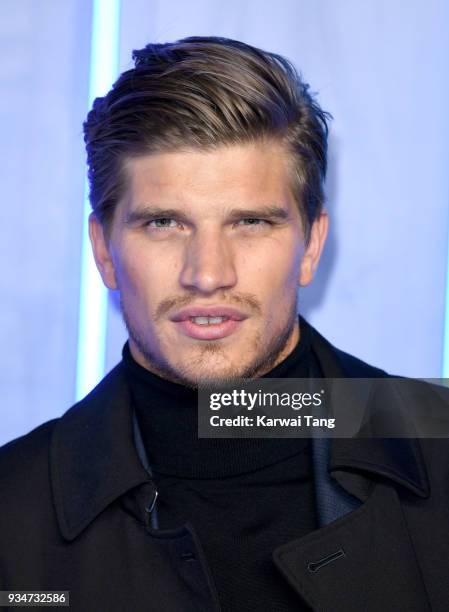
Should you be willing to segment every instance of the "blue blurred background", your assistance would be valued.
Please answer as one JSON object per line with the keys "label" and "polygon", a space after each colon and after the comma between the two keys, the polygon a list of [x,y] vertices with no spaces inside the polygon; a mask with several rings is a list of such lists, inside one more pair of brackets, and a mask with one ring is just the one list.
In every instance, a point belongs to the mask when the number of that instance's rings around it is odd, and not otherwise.
{"label": "blue blurred background", "polygon": [[[333,114],[330,144],[330,165],[327,191],[332,230],[315,285],[300,293],[301,312],[337,346],[393,373],[421,377],[442,377],[445,346],[446,276],[448,246],[449,158],[449,3],[440,0],[279,0],[272,2],[257,0],[175,0],[120,0],[117,39],[111,42],[118,52],[118,72],[131,67],[131,51],[150,42],[165,42],[191,35],[218,35],[236,38],[290,58],[311,85],[324,109]],[[82,133],[91,88],[93,31],[95,0],[4,0],[0,2],[1,163],[0,250],[2,265],[0,339],[1,412],[0,443],[24,433],[44,421],[61,414],[75,401],[77,369],[85,179],[85,157]],[[119,361],[126,334],[112,298],[107,305],[104,370],[108,370]],[[116,0],[98,4],[100,22],[106,20]]]}

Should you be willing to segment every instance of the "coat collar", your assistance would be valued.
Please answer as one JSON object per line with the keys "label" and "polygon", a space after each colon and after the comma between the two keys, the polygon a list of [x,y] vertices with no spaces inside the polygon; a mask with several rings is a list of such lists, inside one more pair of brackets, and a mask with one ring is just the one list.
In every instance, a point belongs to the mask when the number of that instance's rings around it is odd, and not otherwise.
{"label": "coat collar", "polygon": [[[155,493],[154,485],[136,450],[130,396],[122,365],[118,364],[91,393],[65,413],[56,423],[52,438],[50,453],[51,478],[56,511],[61,532],[68,541],[76,538],[109,504],[130,491],[134,497],[138,491],[144,491],[145,503],[151,504]],[[359,499],[366,499],[372,477],[387,478],[405,487],[420,497],[429,496],[429,485],[419,443],[416,439],[364,440],[336,439],[331,441],[329,471],[345,490]],[[338,350],[312,328],[312,346],[325,376],[330,378],[387,376],[386,374]]]}
{"label": "coat collar", "polygon": [[[420,444],[418,438],[335,438],[330,441],[329,471],[344,489],[363,501],[367,499],[372,484],[363,476],[370,476],[376,478],[386,478],[404,487],[420,497],[425,498],[430,495],[430,486]],[[312,327],[312,346],[326,378],[384,378],[389,376],[385,371],[375,368],[348,354],[335,348],[320,334]],[[405,415],[408,409],[404,405],[401,409]]]}
{"label": "coat collar", "polygon": [[51,478],[57,516],[61,532],[66,539],[71,540],[78,536],[96,516],[115,500],[129,491],[146,483],[151,498],[151,478],[139,459],[133,440],[133,423],[130,397],[122,365],[118,364],[102,381],[99,385],[80,402],[67,411],[56,424],[51,441],[50,458]]}

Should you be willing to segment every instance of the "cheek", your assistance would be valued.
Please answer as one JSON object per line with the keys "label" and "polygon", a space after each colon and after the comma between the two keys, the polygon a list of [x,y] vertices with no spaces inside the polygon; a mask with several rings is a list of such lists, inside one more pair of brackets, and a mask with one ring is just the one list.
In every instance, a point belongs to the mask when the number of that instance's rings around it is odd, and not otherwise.
{"label": "cheek", "polygon": [[261,281],[273,290],[276,288],[281,290],[287,286],[297,284],[304,249],[296,243],[290,242],[287,240],[282,244],[277,243],[264,250],[263,257],[263,262],[259,267]]}
{"label": "cheek", "polygon": [[145,295],[149,286],[151,286],[151,270],[144,259],[138,254],[134,254],[129,250],[121,252],[121,256],[114,261],[114,266],[118,288],[122,293],[122,299],[130,300],[134,300]]}
{"label": "cheek", "polygon": [[129,314],[144,322],[154,318],[159,306],[167,297],[179,295],[180,291],[177,285],[177,275],[173,272],[174,266],[170,264],[170,258],[163,257],[159,254],[153,255],[147,252],[128,249],[117,262],[117,279],[118,287],[122,294],[122,299],[127,308]]}

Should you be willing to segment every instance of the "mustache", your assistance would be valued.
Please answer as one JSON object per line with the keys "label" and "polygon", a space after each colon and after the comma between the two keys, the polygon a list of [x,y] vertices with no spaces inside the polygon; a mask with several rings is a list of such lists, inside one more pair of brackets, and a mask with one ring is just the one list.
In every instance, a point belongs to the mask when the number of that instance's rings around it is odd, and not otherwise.
{"label": "mustache", "polygon": [[[155,312],[155,319],[158,320],[174,309],[178,310],[185,307],[197,305],[198,296],[192,296],[187,296],[166,298],[160,302]],[[233,294],[232,298],[225,299],[225,297],[219,300],[214,300],[215,304],[219,301],[220,305],[225,305],[230,307],[235,306],[246,307],[250,309],[254,314],[261,314],[261,307],[260,302],[254,294],[244,293],[246,294]]]}

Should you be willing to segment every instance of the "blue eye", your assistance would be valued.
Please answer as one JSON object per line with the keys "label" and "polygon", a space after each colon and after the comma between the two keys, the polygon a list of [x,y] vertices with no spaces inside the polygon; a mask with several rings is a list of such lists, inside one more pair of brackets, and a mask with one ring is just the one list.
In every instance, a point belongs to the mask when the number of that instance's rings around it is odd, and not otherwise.
{"label": "blue eye", "polygon": [[[154,230],[166,230],[178,227],[178,220],[171,218],[157,218],[149,220],[144,225]],[[258,218],[243,218],[235,224],[237,225],[254,228],[264,228],[273,224],[269,221]]]}
{"label": "blue eye", "polygon": [[[148,221],[147,226],[157,229],[167,229],[174,226],[170,226],[168,223],[164,223],[167,222],[174,221],[174,219],[166,218],[157,218],[159,219],[155,219]],[[160,225],[152,225],[150,224],[156,223],[156,224],[159,222],[165,222]]]}
{"label": "blue eye", "polygon": [[251,223],[247,224],[243,224],[250,227],[259,227],[264,225],[268,225],[271,223],[270,222],[263,219],[255,218],[246,218],[241,220],[242,221],[248,221]]}

